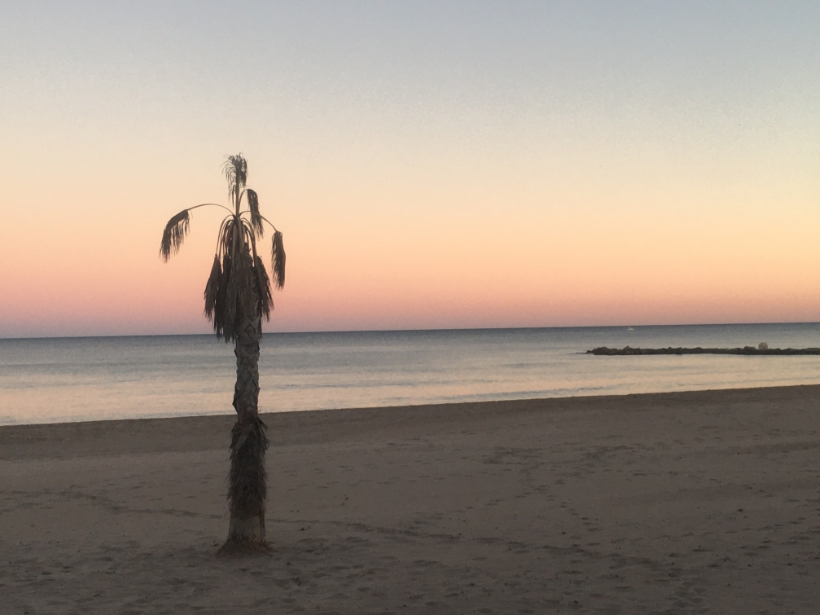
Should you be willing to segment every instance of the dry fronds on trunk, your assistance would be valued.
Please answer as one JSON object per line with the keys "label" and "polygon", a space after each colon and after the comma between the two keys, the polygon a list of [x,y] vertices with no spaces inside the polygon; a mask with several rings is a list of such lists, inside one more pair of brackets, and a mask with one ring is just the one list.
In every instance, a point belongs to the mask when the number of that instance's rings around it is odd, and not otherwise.
{"label": "dry fronds on trunk", "polygon": [[258,416],[241,424],[238,420],[232,428],[232,438],[230,452],[231,465],[229,475],[229,489],[228,496],[231,519],[228,539],[216,554],[220,556],[239,556],[251,554],[269,553],[273,551],[265,539],[266,480],[265,453],[268,447],[265,423]]}
{"label": "dry fronds on trunk", "polygon": [[268,443],[266,432],[266,425],[258,416],[251,421],[242,425],[238,420],[234,425],[232,430],[231,455],[231,466],[229,478],[230,484],[228,498],[231,504],[231,510],[243,513],[248,512],[256,512],[260,507],[264,508],[264,504],[266,497],[266,471],[264,461]]}
{"label": "dry fronds on trunk", "polygon": [[[246,243],[244,252],[237,253],[231,258],[230,253],[223,256],[223,280],[227,271],[223,309],[220,314],[221,335],[226,341],[235,340],[236,329],[242,317],[253,315],[258,306],[257,283],[251,257]],[[215,329],[220,337],[220,332],[217,328],[216,315],[217,311],[215,309]]]}

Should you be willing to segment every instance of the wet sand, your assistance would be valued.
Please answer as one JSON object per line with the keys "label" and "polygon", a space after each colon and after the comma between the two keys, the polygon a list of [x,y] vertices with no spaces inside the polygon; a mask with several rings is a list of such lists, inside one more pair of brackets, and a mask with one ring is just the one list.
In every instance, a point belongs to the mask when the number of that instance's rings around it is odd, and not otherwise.
{"label": "wet sand", "polygon": [[231,416],[0,427],[0,612],[469,612],[473,613],[588,612],[817,612],[820,594],[820,385],[776,388],[464,404],[266,415],[270,436],[268,534],[277,551],[271,556],[224,560],[213,557],[228,529],[225,483]]}

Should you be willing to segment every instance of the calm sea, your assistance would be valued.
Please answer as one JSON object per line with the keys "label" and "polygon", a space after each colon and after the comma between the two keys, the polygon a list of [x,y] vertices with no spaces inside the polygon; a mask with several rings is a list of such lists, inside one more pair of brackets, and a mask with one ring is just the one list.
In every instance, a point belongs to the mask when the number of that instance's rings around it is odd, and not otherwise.
{"label": "calm sea", "polygon": [[[664,347],[669,346],[736,347],[766,342],[771,347],[820,347],[820,324],[758,324],[736,325],[619,327],[269,334],[264,335],[260,364],[261,391],[260,408],[262,412],[367,407],[449,402],[613,394],[820,383],[820,357],[669,356],[601,357],[583,353],[596,346]],[[0,425],[231,413],[235,361],[231,347],[208,335],[180,336],[0,339]]]}

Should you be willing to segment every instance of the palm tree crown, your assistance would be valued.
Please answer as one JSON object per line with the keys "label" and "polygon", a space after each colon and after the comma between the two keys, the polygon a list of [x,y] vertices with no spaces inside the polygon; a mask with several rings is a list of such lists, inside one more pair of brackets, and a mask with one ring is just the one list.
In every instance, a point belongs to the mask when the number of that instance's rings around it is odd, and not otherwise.
{"label": "palm tree crown", "polygon": [[[249,316],[255,313],[269,320],[273,305],[270,279],[257,250],[257,240],[264,235],[264,222],[273,227],[272,256],[272,270],[275,287],[282,289],[285,279],[285,256],[281,232],[260,213],[257,192],[245,187],[248,173],[246,159],[239,154],[228,156],[223,168],[229,189],[229,196],[232,208],[213,203],[200,204],[181,211],[169,220],[162,235],[160,254],[165,262],[179,250],[189,230],[191,210],[210,205],[220,207],[229,212],[220,225],[214,259],[204,294],[206,315],[213,323],[216,336],[230,342],[235,340],[239,323],[243,315]],[[242,209],[243,197],[247,209]]]}

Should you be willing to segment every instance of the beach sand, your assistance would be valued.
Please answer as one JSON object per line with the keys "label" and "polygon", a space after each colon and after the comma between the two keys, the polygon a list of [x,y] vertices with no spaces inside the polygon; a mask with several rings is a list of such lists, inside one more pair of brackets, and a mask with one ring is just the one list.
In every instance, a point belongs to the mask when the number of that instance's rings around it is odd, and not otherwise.
{"label": "beach sand", "polygon": [[277,551],[271,556],[219,560],[213,555],[227,534],[226,480],[231,416],[0,427],[0,612],[561,612],[817,612],[820,598],[820,386],[794,387],[272,414],[265,416],[272,444],[269,454],[268,534]]}

